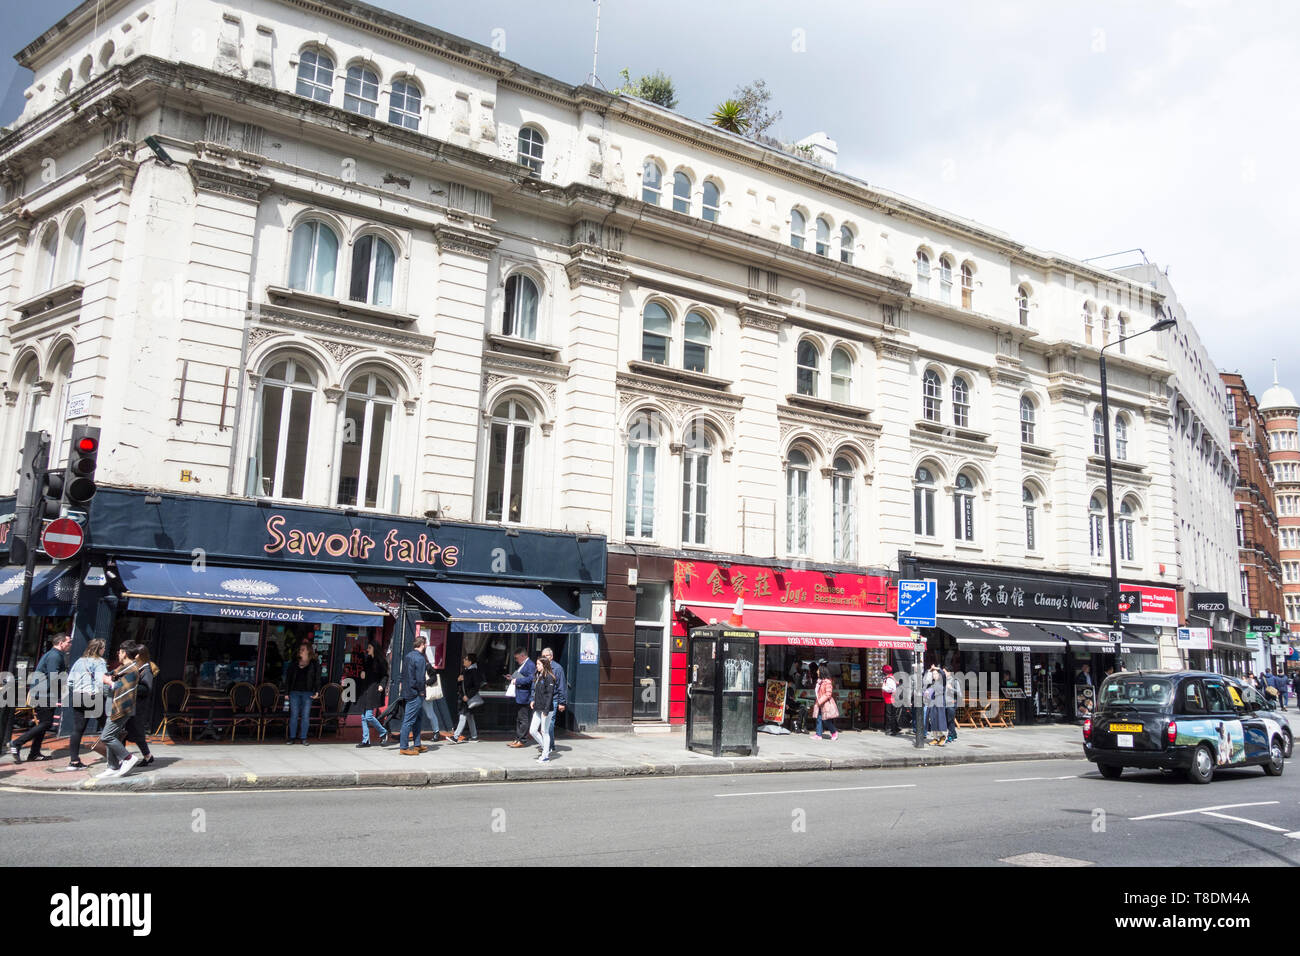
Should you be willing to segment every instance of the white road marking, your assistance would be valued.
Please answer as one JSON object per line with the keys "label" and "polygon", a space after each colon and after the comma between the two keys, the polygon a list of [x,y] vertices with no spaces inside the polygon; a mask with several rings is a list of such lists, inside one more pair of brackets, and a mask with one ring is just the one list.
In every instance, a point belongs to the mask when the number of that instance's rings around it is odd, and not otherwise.
{"label": "white road marking", "polygon": [[775,791],[763,791],[726,794],[714,794],[716,798],[751,796],[784,795],[812,793],[879,790],[916,788],[916,784],[908,784],[904,785],[891,785],[810,789]]}
{"label": "white road marking", "polygon": [[993,782],[1012,782],[1049,781],[1073,779],[1077,779],[1080,775],[1065,775],[1067,776],[1049,777],[1032,777],[1016,778],[998,779]]}
{"label": "white road marking", "polygon": [[998,862],[1006,863],[1011,865],[1031,867],[1069,867],[1092,866],[1093,862],[1037,852],[1031,852],[1000,859]]}
{"label": "white road marking", "polygon": [[1284,828],[1248,819],[1215,812],[1205,811],[1203,815],[1236,822],[1244,823],[1272,831],[1286,834],[1288,832]]}
{"label": "white road marking", "polygon": [[1262,801],[1264,802],[1244,803],[1212,806],[1208,807],[1154,814],[1131,818],[1132,821],[1137,821],[1175,816],[1245,807],[1277,805],[1280,801]]}

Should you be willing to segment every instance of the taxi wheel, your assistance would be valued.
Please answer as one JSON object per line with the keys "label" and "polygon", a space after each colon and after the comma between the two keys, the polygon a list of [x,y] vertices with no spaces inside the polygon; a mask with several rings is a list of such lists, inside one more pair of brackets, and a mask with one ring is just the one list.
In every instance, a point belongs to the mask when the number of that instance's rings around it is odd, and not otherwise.
{"label": "taxi wheel", "polygon": [[1098,769],[1100,773],[1104,778],[1113,780],[1119,779],[1123,771],[1123,767],[1119,765],[1103,764],[1098,764]]}
{"label": "taxi wheel", "polygon": [[1271,745],[1269,761],[1262,766],[1265,773],[1270,776],[1279,776],[1283,773],[1284,767],[1284,757],[1283,744],[1278,738],[1274,738]]}
{"label": "taxi wheel", "polygon": [[1214,765],[1213,755],[1209,747],[1203,744],[1197,748],[1192,764],[1187,771],[1188,779],[1198,784],[1208,784],[1213,777]]}
{"label": "taxi wheel", "polygon": [[1284,757],[1289,758],[1293,756],[1293,739],[1292,734],[1288,731],[1284,731]]}

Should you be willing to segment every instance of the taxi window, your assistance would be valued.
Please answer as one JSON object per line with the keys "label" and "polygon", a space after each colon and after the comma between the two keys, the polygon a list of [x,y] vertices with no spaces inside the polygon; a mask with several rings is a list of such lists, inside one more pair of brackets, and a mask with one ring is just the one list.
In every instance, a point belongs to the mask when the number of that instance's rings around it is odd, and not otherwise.
{"label": "taxi window", "polygon": [[1244,685],[1237,685],[1239,691],[1247,708],[1251,710],[1255,710],[1266,709],[1266,705],[1264,700],[1260,694],[1252,687]]}
{"label": "taxi window", "polygon": [[1201,682],[1194,679],[1190,679],[1183,682],[1180,689],[1180,702],[1179,713],[1191,715],[1201,715],[1206,713],[1205,698]]}
{"label": "taxi window", "polygon": [[1100,699],[1102,706],[1131,706],[1145,708],[1164,708],[1170,702],[1173,689],[1169,679],[1130,675],[1121,676],[1117,675],[1107,679],[1100,690]]}
{"label": "taxi window", "polygon": [[1205,686],[1207,703],[1211,713],[1221,714],[1228,713],[1235,713],[1236,709],[1228,693],[1226,685],[1220,681],[1206,681]]}

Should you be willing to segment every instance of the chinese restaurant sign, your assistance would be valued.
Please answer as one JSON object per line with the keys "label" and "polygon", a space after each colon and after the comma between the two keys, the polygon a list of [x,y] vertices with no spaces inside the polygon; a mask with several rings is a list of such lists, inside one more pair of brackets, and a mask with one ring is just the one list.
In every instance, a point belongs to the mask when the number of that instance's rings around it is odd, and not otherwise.
{"label": "chinese restaurant sign", "polygon": [[938,580],[938,608],[941,615],[967,616],[980,615],[992,617],[1105,623],[1107,619],[1107,585],[1075,579],[1040,577],[995,571],[976,567],[952,569],[918,563],[916,572],[917,577],[932,577]]}
{"label": "chinese restaurant sign", "polygon": [[[744,598],[746,608],[781,610],[799,608],[839,612],[849,611],[885,614],[892,612],[895,600],[888,577],[846,573],[828,574],[817,571],[776,570],[769,567],[732,564],[729,568],[706,562],[675,561],[673,599],[695,604],[729,607],[739,598]],[[723,621],[727,615],[719,612],[718,619]]]}

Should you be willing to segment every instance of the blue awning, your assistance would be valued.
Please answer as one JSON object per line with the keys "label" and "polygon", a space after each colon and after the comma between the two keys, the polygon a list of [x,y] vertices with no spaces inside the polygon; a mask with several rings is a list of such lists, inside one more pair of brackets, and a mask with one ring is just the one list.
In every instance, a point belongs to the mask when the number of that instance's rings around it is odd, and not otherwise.
{"label": "blue awning", "polygon": [[362,626],[382,626],[385,616],[348,576],[313,572],[207,567],[199,570],[189,564],[178,564],[119,561],[117,566],[131,610],[276,622],[305,622]]}
{"label": "blue awning", "polygon": [[418,581],[417,585],[446,613],[453,631],[484,633],[570,633],[590,629],[590,623],[563,610],[541,591],[534,589]]}
{"label": "blue awning", "polygon": [[[33,616],[68,616],[74,614],[75,606],[77,577],[72,566],[44,566],[34,570],[29,611]],[[22,567],[0,568],[0,616],[10,617],[18,615],[20,604],[24,571]]]}

